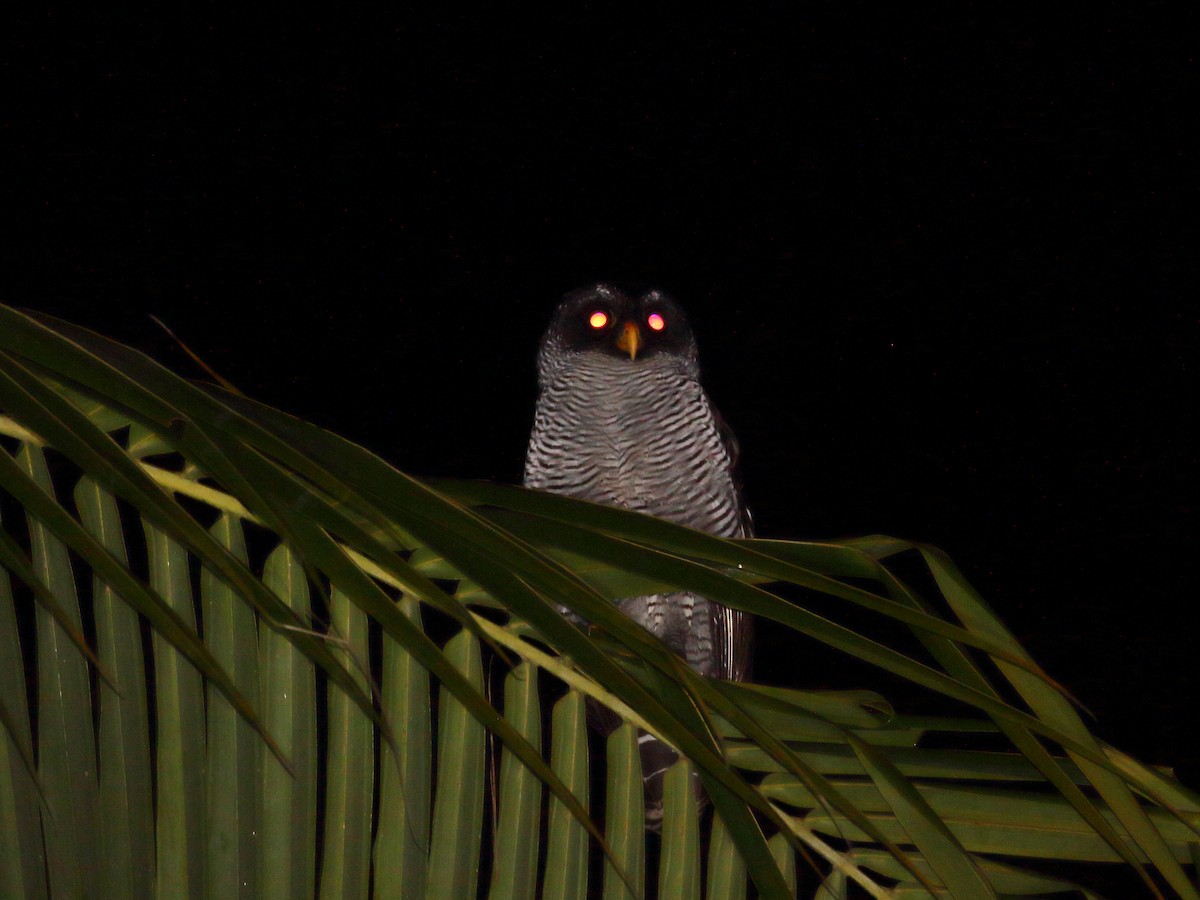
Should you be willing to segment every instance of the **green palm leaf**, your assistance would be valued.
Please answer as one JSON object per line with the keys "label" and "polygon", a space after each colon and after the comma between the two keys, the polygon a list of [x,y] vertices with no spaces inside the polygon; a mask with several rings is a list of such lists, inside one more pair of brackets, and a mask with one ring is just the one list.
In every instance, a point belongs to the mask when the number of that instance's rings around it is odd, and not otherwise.
{"label": "green palm leaf", "polygon": [[[416,481],[354,444],[245,398],[187,383],[138,353],[73,326],[0,309],[0,488],[27,519],[0,529],[0,813],[17,825],[0,835],[0,894],[13,895],[330,896],[474,896],[482,883],[497,897],[641,896],[652,877],[661,896],[745,897],[749,878],[760,895],[843,896],[851,882],[876,896],[944,891],[963,897],[1070,890],[1070,881],[1023,868],[1022,858],[1126,865],[1184,897],[1198,896],[1188,876],[1200,841],[1200,798],[1178,783],[1098,742],[1061,688],[1036,665],[939,550],[879,536],[835,544],[723,540],[624,511],[489,484]],[[688,588],[862,660],[960,706],[967,718],[904,718],[873,691],[815,692],[707,681],[615,610],[612,599],[669,588]],[[667,776],[662,838],[644,834],[637,729],[654,732],[683,755]],[[772,583],[797,585],[887,624],[871,632],[913,636],[893,644],[779,596]],[[628,721],[600,748],[584,727],[585,697],[609,705]],[[920,555],[939,596],[927,600],[888,566],[897,554]],[[487,732],[500,739],[499,777],[490,785]],[[715,813],[700,818],[692,785],[701,778]],[[1008,752],[971,749],[978,734],[1010,742]],[[565,604],[593,623],[585,634],[556,610]],[[589,767],[603,767],[603,797],[590,797]],[[920,746],[935,731],[944,749]]]}

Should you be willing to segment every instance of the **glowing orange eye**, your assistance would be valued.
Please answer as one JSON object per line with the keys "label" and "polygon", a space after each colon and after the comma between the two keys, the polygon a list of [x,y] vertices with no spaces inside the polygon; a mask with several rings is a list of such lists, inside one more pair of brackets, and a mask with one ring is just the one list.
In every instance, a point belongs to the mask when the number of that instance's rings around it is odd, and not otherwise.
{"label": "glowing orange eye", "polygon": [[609,318],[607,314],[602,311],[594,311],[589,318],[589,323],[593,329],[600,329],[604,327],[608,324]]}
{"label": "glowing orange eye", "polygon": [[659,313],[653,313],[648,316],[647,323],[650,328],[655,331],[662,331],[665,327],[665,320]]}

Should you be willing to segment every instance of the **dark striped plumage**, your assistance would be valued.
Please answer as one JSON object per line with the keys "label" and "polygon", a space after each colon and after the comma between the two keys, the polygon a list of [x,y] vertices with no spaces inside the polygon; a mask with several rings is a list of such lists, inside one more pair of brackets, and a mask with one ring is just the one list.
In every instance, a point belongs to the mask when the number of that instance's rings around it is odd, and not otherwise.
{"label": "dark striped plumage", "polygon": [[[561,302],[544,337],[538,359],[540,393],[526,460],[525,486],[643,512],[717,535],[732,537],[749,535],[748,521],[734,477],[736,445],[701,386],[694,338],[683,312],[673,300],[656,290],[634,298],[602,283],[567,295]],[[749,672],[749,619],[688,591],[628,598],[618,603],[621,610],[668,644],[702,675],[741,681]],[[653,828],[661,815],[661,776],[675,755],[653,739],[643,737],[642,752],[648,799],[647,822]],[[599,314],[606,320],[598,327],[591,318]]]}

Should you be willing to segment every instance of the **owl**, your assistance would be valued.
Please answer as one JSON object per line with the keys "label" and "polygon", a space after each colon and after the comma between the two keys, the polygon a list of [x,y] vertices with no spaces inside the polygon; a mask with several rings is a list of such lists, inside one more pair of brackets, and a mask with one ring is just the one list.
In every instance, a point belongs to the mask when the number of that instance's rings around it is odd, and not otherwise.
{"label": "owl", "polygon": [[[700,384],[696,340],[680,305],[656,289],[635,296],[603,283],[568,293],[558,305],[542,340],[538,357],[539,396],[525,464],[525,486],[644,513],[723,537],[749,537],[749,519],[734,475],[738,445]],[[619,610],[667,644],[701,675],[743,681],[750,670],[750,617],[687,591],[629,597],[618,601]],[[661,824],[663,776],[677,756],[649,734],[640,736],[648,829]],[[598,717],[602,729],[611,730],[617,721],[611,715]],[[577,616],[563,608],[562,612],[583,626]]]}

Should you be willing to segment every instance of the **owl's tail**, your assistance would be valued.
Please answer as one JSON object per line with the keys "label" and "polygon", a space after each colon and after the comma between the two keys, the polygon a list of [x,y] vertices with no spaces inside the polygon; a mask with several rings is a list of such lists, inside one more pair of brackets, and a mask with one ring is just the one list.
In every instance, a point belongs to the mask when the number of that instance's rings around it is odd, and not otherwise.
{"label": "owl's tail", "polygon": [[678,754],[656,737],[643,731],[639,731],[638,741],[642,767],[642,774],[645,798],[645,826],[647,830],[657,832],[661,830],[663,816],[665,776],[668,770],[678,759]]}
{"label": "owl's tail", "polygon": [[[644,820],[646,830],[658,833],[661,829],[663,816],[665,775],[678,759],[678,754],[660,740],[647,732],[639,730],[638,741],[645,800]],[[588,701],[588,716],[590,725],[605,736],[610,735],[623,721],[607,707],[593,701]],[[697,773],[693,781],[701,814],[708,799]]]}

